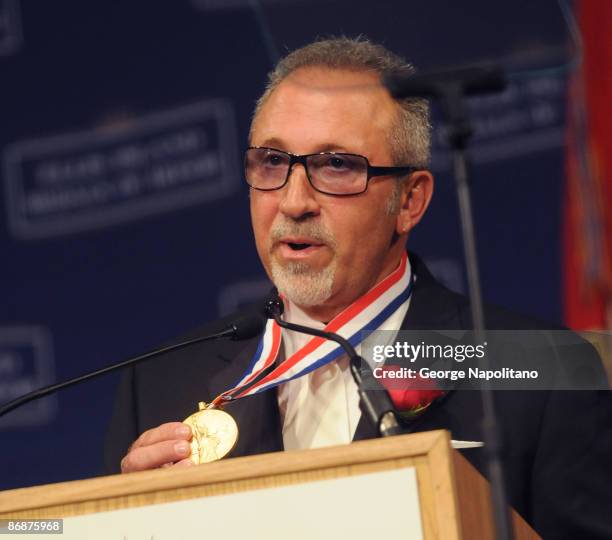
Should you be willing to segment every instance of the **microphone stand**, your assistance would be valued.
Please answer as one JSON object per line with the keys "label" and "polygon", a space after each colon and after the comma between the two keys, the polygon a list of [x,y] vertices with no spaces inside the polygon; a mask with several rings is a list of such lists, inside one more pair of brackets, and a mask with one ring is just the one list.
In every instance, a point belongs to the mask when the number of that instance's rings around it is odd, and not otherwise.
{"label": "microphone stand", "polygon": [[123,361],[107,366],[95,371],[83,374],[74,378],[41,388],[24,395],[0,406],[0,417],[25,404],[56,392],[62,389],[143,361],[160,355],[164,353],[181,349],[201,342],[223,338],[244,339],[256,334],[261,330],[260,318],[245,317],[232,323],[222,331],[212,334],[198,337],[163,347]]}
{"label": "microphone stand", "polygon": [[[466,95],[503,90],[506,80],[497,68],[489,66],[482,69],[475,68],[453,70],[421,76],[398,77],[390,76],[386,82],[393,96],[397,98],[414,97],[437,98],[446,117],[458,200],[473,326],[476,343],[485,342],[485,324],[472,210],[466,149],[473,131],[466,108]],[[497,540],[511,540],[514,536],[508,506],[500,455],[501,449],[501,438],[497,427],[493,391],[485,386],[480,393],[483,410],[483,436],[492,495],[493,516]],[[487,367],[488,362],[486,356],[481,359],[483,370]],[[411,79],[418,83],[413,85]]]}

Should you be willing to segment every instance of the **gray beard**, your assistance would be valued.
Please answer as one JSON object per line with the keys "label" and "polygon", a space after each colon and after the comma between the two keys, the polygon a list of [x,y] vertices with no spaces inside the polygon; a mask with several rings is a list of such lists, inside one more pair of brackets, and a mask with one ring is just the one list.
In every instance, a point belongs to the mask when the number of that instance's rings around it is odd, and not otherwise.
{"label": "gray beard", "polygon": [[308,264],[302,263],[290,263],[286,265],[280,265],[277,261],[271,260],[271,267],[272,279],[279,292],[299,307],[308,307],[321,305],[331,297],[336,268],[335,261],[320,270],[312,270]]}

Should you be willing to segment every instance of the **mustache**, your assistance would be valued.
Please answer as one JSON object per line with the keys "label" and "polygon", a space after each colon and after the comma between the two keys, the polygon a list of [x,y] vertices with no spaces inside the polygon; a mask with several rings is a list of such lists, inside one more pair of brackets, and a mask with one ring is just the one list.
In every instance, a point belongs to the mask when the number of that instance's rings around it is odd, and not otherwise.
{"label": "mustache", "polygon": [[284,237],[289,236],[305,236],[319,243],[333,247],[337,244],[333,233],[320,223],[312,221],[297,222],[285,219],[285,220],[274,223],[270,232],[270,239],[274,245]]}

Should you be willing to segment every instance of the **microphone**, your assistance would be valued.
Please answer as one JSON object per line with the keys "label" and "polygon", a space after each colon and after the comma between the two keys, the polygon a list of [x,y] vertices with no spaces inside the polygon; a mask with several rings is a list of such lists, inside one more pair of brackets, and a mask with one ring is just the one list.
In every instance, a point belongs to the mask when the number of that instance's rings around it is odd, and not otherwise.
{"label": "microphone", "polygon": [[62,389],[145,360],[156,357],[164,353],[181,349],[201,342],[224,338],[229,338],[233,340],[245,340],[256,336],[261,333],[265,325],[265,320],[259,313],[251,313],[240,316],[220,332],[194,338],[171,345],[162,347],[146,353],[83,375],[33,391],[7,403],[0,408],[0,417],[21,406],[32,401],[54,393]]}
{"label": "microphone", "polygon": [[397,419],[394,406],[387,392],[376,379],[364,360],[358,355],[355,349],[349,341],[337,334],[287,322],[281,319],[284,309],[284,305],[275,288],[264,304],[264,313],[266,317],[274,319],[280,327],[298,332],[319,337],[336,342],[343,348],[350,360],[349,366],[353,379],[357,385],[362,409],[367,415],[379,434],[384,437],[404,433]]}
{"label": "microphone", "polygon": [[[438,98],[447,118],[449,128],[447,132],[447,137],[452,148],[457,152],[461,152],[466,148],[467,142],[472,135],[473,131],[465,104],[465,96],[503,91],[506,87],[506,79],[501,68],[497,64],[487,63],[460,67],[426,73],[409,74],[409,75],[389,71],[383,78],[383,82],[393,97],[397,99],[412,98]],[[465,167],[463,155],[456,155],[455,171],[462,171]]]}
{"label": "microphone", "polygon": [[507,82],[502,70],[498,65],[486,63],[475,65],[408,75],[389,73],[384,78],[384,83],[393,97],[400,99],[413,97],[424,98],[432,98],[444,96],[450,87],[462,89],[462,95],[473,95],[503,91],[506,87]]}
{"label": "microphone", "polygon": [[[240,341],[252,338],[258,336],[263,330],[265,326],[265,320],[259,313],[253,312],[248,314],[242,315],[236,319],[222,332],[218,335],[214,335],[209,339],[214,339],[220,337],[228,337],[232,340],[236,341]],[[221,336],[224,332],[226,336]]]}

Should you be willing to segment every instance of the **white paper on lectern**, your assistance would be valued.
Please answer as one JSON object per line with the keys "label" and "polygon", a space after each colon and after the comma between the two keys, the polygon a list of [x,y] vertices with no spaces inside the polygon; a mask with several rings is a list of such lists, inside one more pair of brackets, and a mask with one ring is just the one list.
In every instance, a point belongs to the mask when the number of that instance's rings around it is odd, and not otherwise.
{"label": "white paper on lectern", "polygon": [[272,488],[260,489],[224,495],[103,512],[64,519],[62,540],[192,540],[196,539],[217,540],[232,540],[236,538],[298,540],[351,538],[351,540],[369,540],[376,538],[419,540],[423,538],[415,468],[402,468],[393,470]]}

